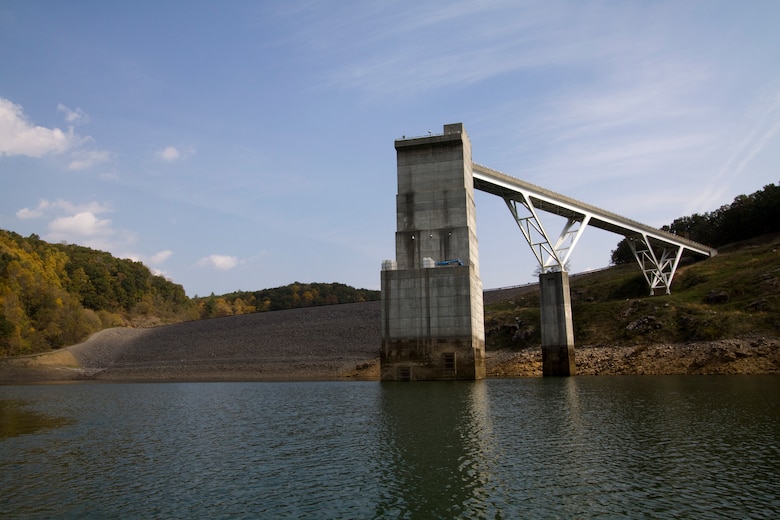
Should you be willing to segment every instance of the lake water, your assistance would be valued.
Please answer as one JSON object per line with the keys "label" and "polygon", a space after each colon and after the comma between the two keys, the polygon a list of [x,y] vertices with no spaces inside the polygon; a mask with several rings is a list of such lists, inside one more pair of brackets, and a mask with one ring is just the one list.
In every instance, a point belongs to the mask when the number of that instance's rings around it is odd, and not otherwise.
{"label": "lake water", "polygon": [[0,386],[0,518],[732,518],[777,518],[780,514],[780,378],[772,376],[677,376],[607,377],[603,376],[423,383],[356,382],[99,384]]}

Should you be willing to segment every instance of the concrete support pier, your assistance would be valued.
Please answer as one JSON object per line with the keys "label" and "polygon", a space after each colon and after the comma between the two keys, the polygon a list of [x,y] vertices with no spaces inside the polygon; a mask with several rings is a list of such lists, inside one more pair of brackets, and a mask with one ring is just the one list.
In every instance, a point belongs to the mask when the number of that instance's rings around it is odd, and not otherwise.
{"label": "concrete support pier", "polygon": [[485,377],[483,293],[479,272],[471,145],[462,123],[445,125],[443,134],[396,141],[398,186],[397,206],[396,259],[384,261],[381,276],[382,324],[381,379],[385,381],[404,380],[480,379]]}
{"label": "concrete support pier", "polygon": [[576,374],[573,328],[568,274],[564,272],[550,272],[539,275],[540,285],[542,360],[542,366],[543,376],[572,376]]}

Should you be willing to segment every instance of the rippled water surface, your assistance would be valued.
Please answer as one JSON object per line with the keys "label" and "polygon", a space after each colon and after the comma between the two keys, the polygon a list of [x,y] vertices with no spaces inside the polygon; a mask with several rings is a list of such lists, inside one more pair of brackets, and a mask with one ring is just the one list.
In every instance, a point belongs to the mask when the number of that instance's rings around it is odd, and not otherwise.
{"label": "rippled water surface", "polygon": [[778,518],[780,504],[780,378],[770,376],[730,377],[590,377],[423,383],[203,383],[0,386],[0,518],[280,518]]}

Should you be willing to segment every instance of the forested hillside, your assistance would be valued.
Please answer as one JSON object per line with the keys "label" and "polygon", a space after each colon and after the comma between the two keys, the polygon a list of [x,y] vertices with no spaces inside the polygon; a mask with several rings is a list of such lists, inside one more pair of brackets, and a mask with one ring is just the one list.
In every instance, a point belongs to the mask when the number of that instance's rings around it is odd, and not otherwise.
{"label": "forested hillside", "polygon": [[195,299],[200,318],[207,318],[306,307],[380,300],[380,291],[375,290],[359,289],[340,283],[305,283],[295,282],[285,286],[249,292],[241,291],[219,296],[212,295],[208,297]]}
{"label": "forested hillside", "polygon": [[[731,204],[724,205],[711,212],[677,218],[670,225],[661,227],[663,230],[716,248],[772,233],[780,232],[780,186],[769,184],[762,189],[751,194],[737,196]],[[623,238],[612,253],[611,260],[613,264],[633,263],[635,261],[628,242]]]}
{"label": "forested hillside", "polygon": [[339,283],[295,283],[276,288],[191,299],[187,297],[183,287],[152,273],[140,262],[115,258],[111,254],[76,245],[47,243],[35,235],[25,237],[13,232],[0,230],[0,357],[34,353],[77,343],[101,329],[114,326],[147,326],[198,319],[304,307],[378,300],[381,292],[355,288]]}
{"label": "forested hillside", "polygon": [[154,323],[179,321],[194,317],[192,304],[181,286],[153,274],[140,262],[115,258],[108,253],[76,245],[51,244],[41,240],[35,235],[24,237],[12,232],[0,230],[0,356],[16,355],[36,352],[79,342],[92,333],[106,327],[130,324],[145,318],[152,319]]}

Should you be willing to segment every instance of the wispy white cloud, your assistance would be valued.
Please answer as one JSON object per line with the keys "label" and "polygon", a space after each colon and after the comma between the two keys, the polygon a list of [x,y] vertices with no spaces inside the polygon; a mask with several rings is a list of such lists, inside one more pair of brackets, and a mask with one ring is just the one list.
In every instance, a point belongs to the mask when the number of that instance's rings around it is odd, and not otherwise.
{"label": "wispy white cloud", "polygon": [[159,276],[171,282],[173,282],[173,280],[166,271],[156,268],[152,266],[147,266],[152,274],[156,276]]}
{"label": "wispy white cloud", "polygon": [[736,149],[729,157],[717,176],[721,177],[729,172],[737,176],[753,158],[762,151],[767,144],[780,130],[780,92],[776,92],[775,96],[756,110],[756,114],[752,117],[747,134],[740,142]]}
{"label": "wispy white cloud", "polygon": [[202,267],[211,267],[220,270],[230,270],[236,267],[239,263],[239,259],[234,256],[221,255],[217,254],[213,254],[199,260],[196,264]]}
{"label": "wispy white cloud", "polygon": [[[590,77],[596,71],[616,71],[632,63],[634,68],[663,45],[664,37],[659,28],[664,25],[645,16],[640,29],[643,39],[625,33],[626,21],[644,16],[640,9],[632,6],[611,4],[607,9],[579,3],[497,1],[493,2],[426,2],[400,9],[395,5],[357,9],[347,6],[323,12],[317,17],[292,25],[293,30],[301,32],[300,45],[307,45],[321,55],[328,86],[359,91],[368,98],[386,100],[425,95],[442,88],[450,90],[493,80],[499,81],[508,74],[540,75],[563,70]],[[518,92],[524,91],[523,77],[517,77]],[[333,31],[334,25],[345,30]]]}
{"label": "wispy white cloud", "polygon": [[16,214],[19,219],[42,218],[52,219],[47,224],[48,233],[43,238],[53,242],[69,242],[94,247],[98,244],[105,248],[108,244],[107,240],[118,232],[113,228],[111,219],[97,216],[111,211],[107,205],[96,202],[77,204],[61,199],[52,202],[41,198],[37,207],[32,209],[26,208],[19,210]]}
{"label": "wispy white cloud", "polygon": [[76,134],[73,125],[88,122],[88,116],[80,109],[73,110],[59,103],[57,111],[65,113],[65,119],[70,125],[66,131],[56,128],[48,128],[34,125],[25,114],[21,106],[15,104],[8,99],[0,98],[0,157],[4,155],[8,156],[21,155],[34,158],[71,152],[73,158],[68,165],[68,170],[85,170],[97,164],[112,161],[112,153],[105,151],[86,148],[94,140],[90,137]]}
{"label": "wispy white cloud", "polygon": [[28,219],[40,218],[44,216],[49,208],[51,208],[52,204],[51,202],[45,199],[41,199],[37,207],[33,208],[23,208],[17,211],[16,214],[17,218],[25,220]]}
{"label": "wispy white cloud", "polygon": [[158,266],[166,262],[174,253],[170,250],[163,250],[149,256],[132,252],[131,253],[123,252],[117,253],[118,256],[142,263],[146,265],[154,275],[166,277],[168,276],[166,272],[158,268]]}
{"label": "wispy white cloud", "polygon": [[761,154],[772,148],[769,143],[775,143],[780,132],[780,90],[775,89],[772,94],[757,102],[744,116],[744,124],[734,125],[734,129],[720,143],[721,152],[719,156],[726,154],[719,168],[713,174],[707,183],[699,186],[694,197],[688,198],[686,206],[689,212],[711,211],[724,202],[723,195],[733,189],[733,184],[739,182],[748,166]]}
{"label": "wispy white cloud", "polygon": [[41,199],[35,208],[23,208],[16,212],[16,217],[22,219],[41,218],[58,211],[65,213],[72,214],[86,212],[97,214],[111,211],[109,206],[95,202],[91,202],[83,204],[77,204],[61,199],[50,201],[46,199]]}
{"label": "wispy white cloud", "polygon": [[167,162],[174,162],[178,160],[187,158],[195,153],[195,150],[192,148],[188,148],[182,149],[172,146],[168,146],[164,148],[155,152],[155,155],[157,158]]}
{"label": "wispy white cloud", "polygon": [[77,110],[72,110],[65,105],[61,103],[59,103],[57,109],[59,112],[63,112],[65,115],[66,122],[73,124],[79,124],[88,122],[89,118],[85,112],[80,108],[75,109]]}
{"label": "wispy white cloud", "polygon": [[71,216],[58,217],[51,221],[48,225],[49,232],[47,238],[52,241],[77,241],[87,239],[103,238],[113,235],[114,231],[111,225],[111,220],[98,218],[93,212],[83,211]]}
{"label": "wispy white cloud", "polygon": [[173,252],[170,250],[162,250],[148,258],[148,262],[152,264],[159,264],[163,263],[173,255]]}
{"label": "wispy white cloud", "polygon": [[62,199],[53,200],[41,199],[35,207],[25,207],[16,212],[16,217],[23,220],[34,219],[44,219],[48,220],[43,238],[51,242],[59,242],[72,243],[96,249],[110,252],[116,256],[142,262],[148,265],[155,266],[165,263],[174,253],[168,249],[162,250],[149,256],[134,252],[138,237],[134,232],[117,227],[111,219],[103,215],[113,211],[109,205],[98,202],[75,203]]}
{"label": "wispy white cloud", "polygon": [[78,171],[88,169],[98,164],[107,163],[112,161],[113,157],[111,153],[107,151],[95,150],[78,150],[73,153],[73,160],[68,164],[68,169]]}
{"label": "wispy white cloud", "polygon": [[157,157],[165,161],[172,162],[180,158],[180,153],[176,147],[169,146],[157,152],[156,153]]}
{"label": "wispy white cloud", "polygon": [[0,156],[5,155],[9,156],[20,155],[37,158],[50,154],[61,154],[73,147],[80,140],[71,129],[64,131],[58,128],[47,128],[35,125],[28,120],[21,106],[15,104],[8,99],[0,98]]}
{"label": "wispy white cloud", "polygon": [[123,257],[130,257],[119,252],[130,250],[136,239],[135,234],[129,231],[116,228],[111,219],[105,218],[103,214],[113,212],[108,205],[99,202],[75,203],[61,199],[53,201],[46,199],[41,199],[37,206],[22,208],[16,212],[16,217],[23,220],[30,219],[47,219],[47,231],[43,236],[47,241],[73,243],[102,250],[110,251]]}

